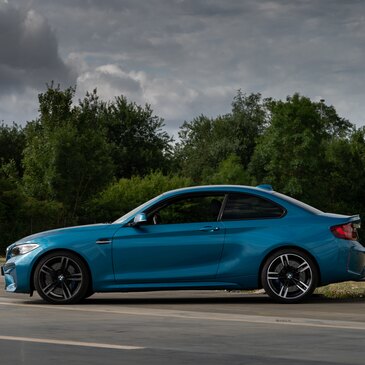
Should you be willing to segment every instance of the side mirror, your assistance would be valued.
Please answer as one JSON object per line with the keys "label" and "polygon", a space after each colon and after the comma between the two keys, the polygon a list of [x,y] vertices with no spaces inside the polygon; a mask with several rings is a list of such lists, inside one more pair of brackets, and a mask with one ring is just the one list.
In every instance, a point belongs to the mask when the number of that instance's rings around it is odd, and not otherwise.
{"label": "side mirror", "polygon": [[143,223],[147,222],[147,217],[145,213],[141,213],[137,214],[134,218],[132,226],[133,224],[133,226],[137,226]]}

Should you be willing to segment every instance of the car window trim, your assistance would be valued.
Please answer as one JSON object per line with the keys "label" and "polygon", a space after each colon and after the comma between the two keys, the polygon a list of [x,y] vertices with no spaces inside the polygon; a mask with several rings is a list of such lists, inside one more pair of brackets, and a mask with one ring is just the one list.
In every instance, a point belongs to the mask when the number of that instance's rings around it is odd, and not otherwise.
{"label": "car window trim", "polygon": [[228,200],[229,196],[230,193],[226,192],[225,193],[224,199],[221,206],[220,211],[218,215],[217,221],[220,222],[218,221],[222,222],[222,217]]}
{"label": "car window trim", "polygon": [[[146,213],[147,216],[161,209],[165,206],[176,201],[186,198],[200,196],[204,197],[205,196],[213,196],[215,195],[223,197],[222,205],[215,221],[213,222],[220,222],[219,218],[221,213],[223,214],[222,208],[226,198],[228,192],[224,191],[214,190],[215,191],[196,192],[192,192],[180,194],[176,195],[172,197],[168,197],[161,201],[151,206],[145,210],[141,212],[137,212],[136,214],[141,213]],[[130,223],[133,222],[134,216],[125,224],[124,223],[124,227],[130,227]],[[205,222],[190,222],[188,223],[174,223],[175,224],[181,224],[202,223],[207,223]],[[167,224],[161,223],[160,225],[174,224],[172,223],[165,223]]]}
{"label": "car window trim", "polygon": [[[223,191],[215,190],[213,191],[197,192],[193,192],[185,193],[163,199],[162,201],[158,202],[142,212],[148,215],[154,212],[173,201],[178,200],[189,197],[200,196],[220,195],[224,197],[220,211],[217,217],[216,222],[243,221],[254,220],[279,219],[285,217],[287,213],[287,209],[280,204],[272,200],[260,195],[249,192],[231,191]],[[270,202],[282,209],[283,213],[280,217],[257,217],[237,219],[229,219],[223,220],[223,214],[227,204],[230,195],[237,194],[248,195],[260,198]],[[133,222],[134,216],[122,226],[126,227],[130,227],[130,223]],[[178,224],[191,224],[189,223],[175,223]],[[163,223],[159,225],[164,225]]]}
{"label": "car window trim", "polygon": [[280,204],[272,200],[257,194],[248,193],[246,192],[241,192],[231,191],[226,193],[228,197],[225,198],[224,205],[224,209],[225,209],[230,195],[237,194],[253,196],[267,201],[279,207],[283,212],[281,216],[277,217],[256,217],[248,218],[228,219],[223,219],[223,216],[224,210],[222,211],[221,220],[223,222],[236,221],[257,220],[276,219],[280,219],[287,215],[287,209]]}

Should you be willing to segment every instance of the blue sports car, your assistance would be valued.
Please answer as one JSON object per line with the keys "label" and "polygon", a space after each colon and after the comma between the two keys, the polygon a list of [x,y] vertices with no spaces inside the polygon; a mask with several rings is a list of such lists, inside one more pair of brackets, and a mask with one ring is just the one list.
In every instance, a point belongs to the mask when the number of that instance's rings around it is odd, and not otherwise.
{"label": "blue sports car", "polygon": [[325,213],[285,195],[273,191],[270,185],[261,185],[257,187],[220,185],[185,188],[167,192],[150,200],[110,224],[99,224],[58,229],[39,233],[22,239],[7,247],[6,262],[2,268],[7,292],[32,293],[35,289],[46,302],[58,304],[76,303],[96,292],[115,292],[194,289],[254,289],[263,287],[269,296],[280,303],[296,303],[310,296],[317,286],[349,280],[360,280],[365,277],[365,248],[358,241],[357,229],[361,226],[359,215],[349,216]]}

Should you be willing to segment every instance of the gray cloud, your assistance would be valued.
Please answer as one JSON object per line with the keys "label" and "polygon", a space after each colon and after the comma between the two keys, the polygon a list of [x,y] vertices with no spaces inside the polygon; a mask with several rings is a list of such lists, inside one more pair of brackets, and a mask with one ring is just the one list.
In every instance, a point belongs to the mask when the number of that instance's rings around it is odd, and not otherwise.
{"label": "gray cloud", "polygon": [[[319,2],[314,0],[268,0],[264,1],[248,0],[153,0],[147,1],[125,0],[60,0],[56,2],[45,0],[31,0],[25,8],[22,0],[12,1],[21,7],[22,11],[14,11],[12,24],[24,24],[25,15],[32,11],[43,15],[41,23],[45,28],[36,38],[35,47],[27,47],[27,57],[19,57],[19,65],[14,66],[18,56],[9,52],[5,61],[0,57],[0,80],[17,90],[24,84],[36,86],[42,77],[54,74],[64,80],[70,80],[70,67],[76,70],[79,95],[97,86],[102,97],[109,98],[122,93],[132,100],[151,103],[156,113],[165,118],[169,130],[174,132],[184,119],[190,119],[201,113],[213,116],[227,112],[236,90],[240,88],[245,92],[261,92],[265,96],[283,98],[297,91],[316,100],[324,98],[328,104],[334,104],[341,115],[360,125],[364,124],[363,107],[365,75],[363,61],[365,57],[365,4],[363,0],[328,0]],[[31,80],[27,80],[28,68],[40,70],[46,58],[47,64]],[[22,29],[19,25],[7,39],[18,39]],[[14,41],[14,51],[21,49],[21,41]],[[61,58],[57,54],[57,39]],[[53,26],[51,30],[45,19]],[[0,31],[0,45],[3,38]]]}
{"label": "gray cloud", "polygon": [[44,17],[40,15],[37,11],[31,9],[24,11],[15,8],[5,3],[0,3],[0,95],[12,93],[23,93],[27,87],[37,90],[44,87],[46,83],[52,80],[68,85],[75,82],[75,76],[72,71],[64,62],[58,54],[58,48],[57,41],[50,27]]}

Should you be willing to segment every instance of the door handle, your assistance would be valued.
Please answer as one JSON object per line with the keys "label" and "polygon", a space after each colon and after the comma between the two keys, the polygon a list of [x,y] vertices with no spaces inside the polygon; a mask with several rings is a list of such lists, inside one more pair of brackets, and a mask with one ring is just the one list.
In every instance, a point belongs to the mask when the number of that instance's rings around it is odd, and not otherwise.
{"label": "door handle", "polygon": [[201,231],[206,231],[211,232],[218,231],[220,228],[217,226],[206,226],[199,229]]}
{"label": "door handle", "polygon": [[96,244],[109,244],[113,241],[111,239],[105,238],[98,238],[100,239],[96,240]]}

